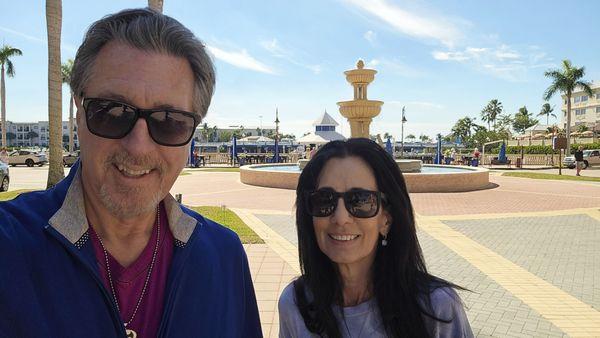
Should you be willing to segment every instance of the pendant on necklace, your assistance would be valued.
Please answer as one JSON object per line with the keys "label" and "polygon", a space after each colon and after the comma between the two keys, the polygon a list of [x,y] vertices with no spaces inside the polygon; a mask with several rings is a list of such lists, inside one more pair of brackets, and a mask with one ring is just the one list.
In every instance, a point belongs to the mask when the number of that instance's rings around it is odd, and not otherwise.
{"label": "pendant on necklace", "polygon": [[128,329],[126,329],[126,337],[129,338],[137,338],[137,334],[134,330]]}

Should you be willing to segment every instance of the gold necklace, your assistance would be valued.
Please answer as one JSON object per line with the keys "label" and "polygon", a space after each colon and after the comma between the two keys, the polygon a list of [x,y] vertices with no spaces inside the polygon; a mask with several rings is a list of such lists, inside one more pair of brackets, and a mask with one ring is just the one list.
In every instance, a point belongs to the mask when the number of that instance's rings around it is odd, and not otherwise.
{"label": "gold necklace", "polygon": [[[151,262],[140,297],[139,298],[134,309],[134,311],[131,317],[128,321],[124,323],[127,338],[137,338],[137,332],[131,329],[127,328],[128,324],[132,323],[132,322],[136,315],[143,298],[147,289],[152,271],[155,263],[158,251],[160,236],[160,204],[157,208],[157,215],[156,219],[157,227],[157,232],[156,243]],[[108,258],[108,253],[104,245],[102,240],[98,234],[96,235],[103,250],[109,282],[111,288],[111,292],[116,305],[120,314],[120,309],[113,282]]]}

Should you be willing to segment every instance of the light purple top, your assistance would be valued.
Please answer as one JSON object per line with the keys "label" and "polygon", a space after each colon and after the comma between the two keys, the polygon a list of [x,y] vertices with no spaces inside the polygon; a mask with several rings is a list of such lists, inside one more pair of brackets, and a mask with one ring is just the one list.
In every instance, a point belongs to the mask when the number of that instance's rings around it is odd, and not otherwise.
{"label": "light purple top", "polygon": [[[473,334],[459,297],[452,288],[438,288],[430,295],[434,314],[438,318],[452,318],[453,320],[449,323],[433,320],[426,316],[423,317],[431,338],[450,338],[459,337],[472,338]],[[339,307],[335,306],[334,313],[338,321],[338,325],[344,338],[360,337],[379,338],[387,337],[378,310],[376,300],[372,299],[352,307],[343,307],[344,319],[340,314]],[[295,302],[295,292],[292,282],[283,291],[278,303],[280,329],[279,338],[306,338],[319,337],[307,329]]]}

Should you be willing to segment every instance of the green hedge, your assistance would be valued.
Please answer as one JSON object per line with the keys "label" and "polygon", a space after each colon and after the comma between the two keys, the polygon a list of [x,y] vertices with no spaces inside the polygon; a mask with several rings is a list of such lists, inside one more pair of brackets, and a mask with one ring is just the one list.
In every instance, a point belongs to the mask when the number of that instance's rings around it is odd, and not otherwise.
{"label": "green hedge", "polygon": [[[507,154],[521,154],[521,148],[523,148],[523,154],[557,154],[560,152],[553,150],[551,145],[532,145],[528,146],[507,146],[506,151]],[[588,144],[570,144],[571,153],[575,152],[580,145],[583,146],[583,149],[600,149],[600,143],[592,143]],[[501,147],[496,147],[491,150],[490,154],[498,154]]]}

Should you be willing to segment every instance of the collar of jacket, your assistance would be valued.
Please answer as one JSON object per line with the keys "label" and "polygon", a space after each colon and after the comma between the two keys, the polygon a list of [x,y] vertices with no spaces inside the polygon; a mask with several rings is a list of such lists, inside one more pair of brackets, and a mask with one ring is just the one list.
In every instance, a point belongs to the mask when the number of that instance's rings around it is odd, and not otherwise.
{"label": "collar of jacket", "polygon": [[[84,202],[84,197],[81,178],[81,162],[78,160],[78,165],[74,165],[69,176],[65,181],[71,178],[71,183],[61,206],[55,214],[50,218],[49,223],[55,230],[63,236],[71,243],[80,249],[87,240],[89,225],[85,211]],[[183,212],[181,206],[170,193],[163,200],[167,214],[168,221],[170,229],[175,239],[176,246],[184,247],[189,240],[197,224],[197,220],[191,216]]]}

